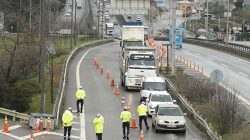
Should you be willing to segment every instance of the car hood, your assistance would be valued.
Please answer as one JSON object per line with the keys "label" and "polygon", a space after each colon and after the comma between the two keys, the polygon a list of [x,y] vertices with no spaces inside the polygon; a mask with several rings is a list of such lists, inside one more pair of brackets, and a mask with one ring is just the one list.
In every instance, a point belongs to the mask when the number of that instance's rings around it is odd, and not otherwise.
{"label": "car hood", "polygon": [[173,104],[173,102],[152,102],[152,101],[148,104],[150,104],[154,107],[155,107],[160,104],[167,104],[165,103],[169,104]]}
{"label": "car hood", "polygon": [[156,93],[157,95],[157,93],[161,94],[162,93],[167,93],[165,94],[169,93],[167,91],[163,91],[149,90],[142,90],[140,91],[142,96],[144,97],[148,97],[150,93]]}
{"label": "car hood", "polygon": [[184,121],[185,122],[186,121],[184,117],[185,116],[159,116],[158,114],[157,118],[158,116],[158,120],[169,121]]}

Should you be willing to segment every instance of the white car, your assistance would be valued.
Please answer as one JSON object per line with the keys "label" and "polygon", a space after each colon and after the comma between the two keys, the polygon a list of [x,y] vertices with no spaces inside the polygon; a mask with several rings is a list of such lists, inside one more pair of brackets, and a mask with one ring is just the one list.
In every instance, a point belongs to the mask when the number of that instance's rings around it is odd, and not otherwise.
{"label": "white car", "polygon": [[136,20],[139,21],[141,21],[141,17],[139,16],[137,16]]}
{"label": "white car", "polygon": [[156,106],[155,113],[153,113],[152,120],[152,128],[153,126],[156,132],[157,132],[160,130],[169,130],[180,131],[184,133],[186,132],[186,121],[184,116],[186,116],[186,113],[183,113],[179,106],[176,104],[160,104]]}
{"label": "white car", "polygon": [[168,92],[166,91],[164,92],[158,92],[150,93],[150,94],[147,100],[146,101],[147,106],[148,110],[148,116],[152,116],[152,115],[155,111],[156,106],[160,104],[172,104],[176,102],[176,100],[172,100],[172,98]]}

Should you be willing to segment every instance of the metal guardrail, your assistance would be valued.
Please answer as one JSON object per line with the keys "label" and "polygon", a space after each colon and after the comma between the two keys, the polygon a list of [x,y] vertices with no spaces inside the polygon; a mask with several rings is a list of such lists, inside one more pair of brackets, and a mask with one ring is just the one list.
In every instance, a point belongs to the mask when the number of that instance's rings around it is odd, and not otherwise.
{"label": "metal guardrail", "polygon": [[17,119],[21,122],[25,123],[29,123],[28,122],[30,118],[30,116],[26,114],[17,112],[14,110],[9,110],[4,108],[0,108],[0,114],[7,115],[7,116],[11,116],[13,121],[15,122]]}
{"label": "metal guardrail", "polygon": [[208,40],[207,42],[204,40],[200,39],[188,38],[187,38],[183,41],[186,43],[194,44],[197,45],[220,50],[232,53],[243,57],[250,58],[250,46],[242,45],[233,43],[229,43],[227,44],[224,42],[217,42],[212,40]]}
{"label": "metal guardrail", "polygon": [[57,126],[59,122],[60,119],[58,118],[63,114],[61,114],[63,110],[63,101],[66,85],[67,84],[68,70],[69,63],[70,63],[74,55],[76,55],[78,51],[86,47],[88,47],[105,43],[111,42],[114,39],[110,39],[106,40],[101,40],[90,42],[83,44],[79,47],[74,48],[67,57],[67,59],[65,59],[63,66],[63,70],[61,74],[62,75],[61,78],[60,82],[59,89],[55,103],[53,109],[53,113],[55,120],[55,125]]}
{"label": "metal guardrail", "polygon": [[212,140],[220,140],[219,135],[218,137],[215,131],[214,133],[208,124],[205,119],[204,119],[196,112],[192,106],[188,101],[188,100],[184,98],[178,93],[176,89],[171,82],[170,80],[169,82],[169,80],[165,78],[166,81],[170,86],[173,92],[178,98],[188,111],[192,113],[197,122],[203,126],[206,130],[207,134],[209,135]]}

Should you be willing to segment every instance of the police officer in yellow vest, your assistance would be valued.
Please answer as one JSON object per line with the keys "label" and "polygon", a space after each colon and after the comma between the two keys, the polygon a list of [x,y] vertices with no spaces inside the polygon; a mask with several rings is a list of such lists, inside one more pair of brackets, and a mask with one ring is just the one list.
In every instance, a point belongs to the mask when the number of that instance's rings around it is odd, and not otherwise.
{"label": "police officer in yellow vest", "polygon": [[71,131],[73,118],[72,109],[70,106],[64,113],[63,112],[62,118],[64,129],[64,140],[66,140],[66,135],[68,131],[68,140],[70,140]]}
{"label": "police officer in yellow vest", "polygon": [[[86,94],[84,90],[83,90],[81,85],[77,91],[76,90],[76,94],[77,104],[76,102],[77,108],[77,113],[81,113],[80,112],[82,113],[83,108],[84,100],[86,96]],[[79,107],[79,103],[81,106],[81,112],[79,108]]]}
{"label": "police officer in yellow vest", "polygon": [[147,106],[146,107],[145,102],[143,102],[137,107],[137,111],[139,115],[139,122],[140,132],[142,129],[142,121],[144,120],[145,125],[148,130],[149,128],[147,121],[147,111],[148,113]]}
{"label": "police officer in yellow vest", "polygon": [[104,124],[104,119],[102,115],[98,113],[95,118],[94,117],[93,123],[95,127],[95,131],[97,139],[98,140],[102,140],[102,136]]}
{"label": "police officer in yellow vest", "polygon": [[[128,110],[126,106],[125,106],[123,111],[122,111],[120,115],[120,119],[122,120],[123,136],[123,139],[127,138],[128,140],[129,138],[129,130],[130,126],[131,114]],[[125,134],[125,129],[127,129],[127,137]]]}

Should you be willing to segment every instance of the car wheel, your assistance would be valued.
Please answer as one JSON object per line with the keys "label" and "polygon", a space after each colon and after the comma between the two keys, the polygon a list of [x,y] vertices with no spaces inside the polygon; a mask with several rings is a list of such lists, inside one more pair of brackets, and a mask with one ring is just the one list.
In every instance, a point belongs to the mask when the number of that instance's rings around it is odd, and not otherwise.
{"label": "car wheel", "polygon": [[186,133],[186,129],[185,128],[182,132],[184,135]]}
{"label": "car wheel", "polygon": [[120,74],[120,80],[121,86],[124,86],[123,76],[121,72]]}

